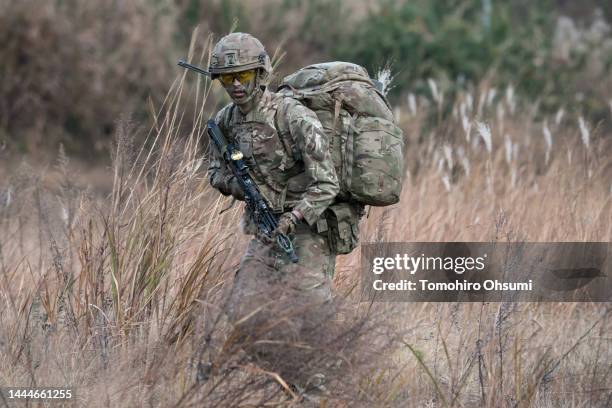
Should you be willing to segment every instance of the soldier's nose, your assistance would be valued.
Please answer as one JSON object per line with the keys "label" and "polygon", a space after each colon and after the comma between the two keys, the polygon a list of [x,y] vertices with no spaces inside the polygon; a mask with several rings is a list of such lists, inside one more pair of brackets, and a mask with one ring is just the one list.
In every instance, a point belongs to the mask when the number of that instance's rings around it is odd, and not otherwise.
{"label": "soldier's nose", "polygon": [[234,76],[232,85],[235,86],[239,86],[241,85],[240,81],[236,78]]}

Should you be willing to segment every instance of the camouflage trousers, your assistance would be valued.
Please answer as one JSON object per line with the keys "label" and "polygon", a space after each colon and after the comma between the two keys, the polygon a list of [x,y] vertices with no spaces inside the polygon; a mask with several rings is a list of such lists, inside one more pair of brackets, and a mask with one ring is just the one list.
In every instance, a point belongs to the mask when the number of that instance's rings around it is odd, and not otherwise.
{"label": "camouflage trousers", "polygon": [[303,376],[307,374],[305,358],[311,358],[304,351],[303,344],[312,343],[312,336],[319,330],[325,330],[326,322],[331,320],[334,315],[331,288],[331,280],[335,266],[336,255],[331,251],[327,238],[312,231],[305,223],[300,223],[291,238],[300,261],[294,264],[276,243],[267,244],[257,237],[251,240],[236,274],[227,305],[227,314],[241,340],[240,347],[267,369],[278,373],[288,381],[303,382]]}
{"label": "camouflage trousers", "polygon": [[336,255],[331,250],[327,238],[311,230],[307,224],[300,223],[291,237],[299,262],[294,264],[276,243],[270,244],[264,243],[258,236],[252,239],[247,248],[235,277],[228,305],[228,315],[234,323],[257,311],[266,314],[266,310],[278,309],[272,303],[282,303],[284,307],[306,307],[324,304],[331,301],[331,280],[334,272]]}

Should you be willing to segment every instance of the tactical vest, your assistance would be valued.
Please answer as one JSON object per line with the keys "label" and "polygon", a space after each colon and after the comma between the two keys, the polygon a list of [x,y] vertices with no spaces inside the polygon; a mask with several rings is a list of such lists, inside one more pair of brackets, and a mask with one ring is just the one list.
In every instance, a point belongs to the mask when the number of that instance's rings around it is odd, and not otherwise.
{"label": "tactical vest", "polygon": [[277,130],[279,127],[284,129],[277,117],[279,108],[287,103],[282,103],[285,97],[269,93],[270,97],[264,104],[246,115],[242,114],[234,104],[230,105],[223,110],[219,125],[230,142],[235,144],[244,155],[246,163],[254,180],[262,193],[275,212],[283,212],[288,208],[287,204],[288,192],[290,201],[297,201],[301,195],[305,181],[300,184],[300,175],[304,175],[304,166],[297,148],[290,135],[281,138]]}
{"label": "tactical vest", "polygon": [[[233,104],[226,107],[220,112],[219,125],[230,143],[234,143],[244,155],[252,177],[262,193],[275,212],[287,211],[300,201],[302,195],[309,183],[299,149],[284,120],[278,120],[287,116],[287,111],[294,104],[300,104],[296,99],[280,94],[269,94],[272,98],[244,117]],[[348,254],[358,245],[359,231],[359,220],[363,213],[363,204],[346,197],[339,196],[337,200],[325,211],[324,216],[319,219],[314,227],[316,231],[328,237],[331,249],[338,254]],[[332,152],[339,152],[339,144],[331,145]],[[342,168],[337,165],[334,157],[334,164],[338,173]]]}

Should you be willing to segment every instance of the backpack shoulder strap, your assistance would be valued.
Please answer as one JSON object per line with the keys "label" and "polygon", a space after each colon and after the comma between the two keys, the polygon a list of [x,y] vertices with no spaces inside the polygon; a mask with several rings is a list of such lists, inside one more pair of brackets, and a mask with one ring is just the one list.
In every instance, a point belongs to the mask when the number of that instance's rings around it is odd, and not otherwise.
{"label": "backpack shoulder strap", "polygon": [[286,151],[292,153],[293,157],[296,161],[301,161],[302,159],[301,153],[297,144],[292,135],[287,123],[286,118],[289,109],[300,102],[289,96],[283,96],[275,115],[275,122],[278,132],[279,137]]}
{"label": "backpack shoulder strap", "polygon": [[222,108],[216,115],[215,120],[222,131],[228,138],[230,134],[229,131],[233,117],[234,117],[234,113],[236,106],[234,103],[230,103]]}

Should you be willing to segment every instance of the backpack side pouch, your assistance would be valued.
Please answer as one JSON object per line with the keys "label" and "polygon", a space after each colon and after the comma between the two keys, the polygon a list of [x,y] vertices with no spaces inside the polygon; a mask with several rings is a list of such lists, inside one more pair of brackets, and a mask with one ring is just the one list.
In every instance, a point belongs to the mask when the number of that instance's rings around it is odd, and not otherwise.
{"label": "backpack side pouch", "polygon": [[355,121],[354,132],[350,132],[348,144],[353,148],[352,154],[347,154],[347,158],[351,158],[355,161],[345,167],[352,173],[346,175],[345,181],[353,199],[372,206],[385,206],[397,203],[401,195],[404,167],[403,152],[404,144],[402,131],[393,123],[383,118],[369,117],[358,117]]}
{"label": "backpack side pouch", "polygon": [[348,203],[339,203],[329,206],[325,213],[325,217],[328,230],[326,231],[329,237],[331,249],[337,254],[348,254],[358,245],[359,233],[359,220],[360,216],[359,211],[355,206]]}

